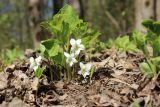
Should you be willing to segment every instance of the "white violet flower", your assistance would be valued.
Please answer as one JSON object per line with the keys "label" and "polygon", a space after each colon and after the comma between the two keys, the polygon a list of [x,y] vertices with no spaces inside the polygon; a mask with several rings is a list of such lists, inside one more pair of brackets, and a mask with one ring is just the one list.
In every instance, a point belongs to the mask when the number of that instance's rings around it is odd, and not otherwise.
{"label": "white violet flower", "polygon": [[32,70],[36,71],[40,65],[42,61],[42,57],[40,56],[35,59],[32,57],[30,57],[30,69],[34,69]]}
{"label": "white violet flower", "polygon": [[79,55],[80,51],[85,49],[84,45],[82,44],[81,43],[81,39],[75,40],[76,39],[72,39],[71,38],[70,43],[72,47],[71,46],[71,51],[75,53],[75,55]]}
{"label": "white violet flower", "polygon": [[77,63],[77,59],[76,61],[75,57],[73,53],[71,54],[70,54],[66,52],[64,52],[64,54],[66,58],[66,62],[71,66],[75,63]]}
{"label": "white violet flower", "polygon": [[90,63],[84,64],[81,62],[80,63],[80,67],[81,69],[78,73],[78,74],[83,75],[84,79],[88,74],[89,76],[90,72],[92,65]]}

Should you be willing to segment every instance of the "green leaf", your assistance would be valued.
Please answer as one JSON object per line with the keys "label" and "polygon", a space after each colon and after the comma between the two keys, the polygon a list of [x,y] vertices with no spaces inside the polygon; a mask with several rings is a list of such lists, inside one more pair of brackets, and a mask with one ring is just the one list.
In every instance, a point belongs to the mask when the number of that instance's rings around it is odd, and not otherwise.
{"label": "green leaf", "polygon": [[23,59],[24,59],[23,53],[24,54],[22,50],[19,48],[17,47],[13,49],[6,49],[2,50],[1,56],[3,60],[4,63],[7,64],[11,64],[16,58]]}
{"label": "green leaf", "polygon": [[133,105],[132,107],[141,107],[138,101],[135,101],[134,100]]}
{"label": "green leaf", "polygon": [[65,22],[62,22],[62,26],[61,31],[62,29],[61,34],[62,36],[63,34],[63,38],[59,38],[63,41],[63,45],[65,45],[67,43],[71,30],[70,32],[69,24]]}
{"label": "green leaf", "polygon": [[134,43],[141,49],[145,44],[146,40],[146,36],[144,36],[141,32],[137,31],[134,31],[132,37]]}
{"label": "green leaf", "polygon": [[92,66],[90,73],[90,80],[91,80],[93,75],[96,70],[96,66]]}
{"label": "green leaf", "polygon": [[139,50],[135,44],[131,42],[127,44],[129,45],[126,46],[126,50],[129,50],[133,52],[139,52]]}
{"label": "green leaf", "polygon": [[125,49],[125,48],[129,42],[129,37],[127,36],[122,36],[124,37],[119,37],[115,40],[115,44],[118,48],[122,48]]}
{"label": "green leaf", "polygon": [[49,40],[42,41],[40,45],[40,48],[41,52],[45,55],[43,56],[50,57],[56,56],[61,49],[60,45],[59,47],[60,42],[58,40],[54,39],[47,39]]}
{"label": "green leaf", "polygon": [[160,54],[160,37],[157,37],[156,39],[152,41],[152,45],[151,43],[154,53],[155,56],[159,56]]}
{"label": "green leaf", "polygon": [[44,45],[40,44],[40,50],[43,54],[44,53],[46,49]]}
{"label": "green leaf", "polygon": [[154,64],[159,65],[160,63],[160,56],[152,58],[151,59],[151,60]]}
{"label": "green leaf", "polygon": [[77,38],[81,38],[89,34],[90,32],[89,33],[88,23],[84,22],[81,20],[80,21],[80,22],[77,26],[75,30],[73,31],[73,35]]}
{"label": "green leaf", "polygon": [[45,40],[41,42],[41,46],[42,44],[45,48],[47,50],[51,49],[55,44],[59,44],[59,41],[55,39],[47,39],[49,40]]}
{"label": "green leaf", "polygon": [[101,51],[105,49],[106,48],[106,44],[105,43],[100,41],[101,40],[97,40],[96,43],[96,51],[100,52]]}
{"label": "green leaf", "polygon": [[52,57],[57,55],[59,51],[60,46],[57,44],[55,44],[49,51],[48,49],[49,56]]}
{"label": "green leaf", "polygon": [[[49,21],[42,23],[44,27],[48,29],[50,32],[58,37],[60,37],[58,36],[62,37],[61,39],[66,35],[70,35],[72,31],[76,28],[77,24],[80,23],[80,20],[78,16],[72,7],[68,5],[66,5],[58,12],[59,13],[55,15],[51,21]],[[64,29],[67,28],[66,30]],[[64,35],[62,35],[63,33]],[[65,31],[65,34],[64,33]]]}
{"label": "green leaf", "polygon": [[114,46],[116,44],[114,44],[115,42],[116,41],[110,38],[109,39],[106,44],[107,47],[110,48]]}
{"label": "green leaf", "polygon": [[82,44],[84,44],[86,48],[86,49],[91,47],[97,44],[94,43],[96,43],[98,36],[99,38],[100,33],[99,32],[95,32],[93,35],[87,36],[82,38]]}
{"label": "green leaf", "polygon": [[137,47],[134,43],[129,40],[129,36],[122,36],[124,37],[119,37],[115,40],[115,44],[114,42],[116,48],[120,51],[129,51],[138,52],[139,51]]}
{"label": "green leaf", "polygon": [[64,59],[65,61],[64,54],[63,52],[59,52],[56,56],[52,57],[52,60],[57,64],[64,65],[65,62]]}
{"label": "green leaf", "polygon": [[64,21],[69,24],[71,29],[75,29],[77,25],[80,21],[78,16],[73,8],[69,5],[65,5],[60,11],[58,14],[58,20],[55,19],[57,18],[55,15],[54,20],[56,20],[57,23],[60,24]]}
{"label": "green leaf", "polygon": [[[154,76],[154,72],[149,64],[150,63],[143,62],[141,63],[140,64],[140,69],[142,72],[143,73],[150,78]],[[154,66],[153,64],[152,66]]]}
{"label": "green leaf", "polygon": [[44,69],[39,67],[38,68],[35,72],[35,76],[38,78],[40,78],[42,76]]}
{"label": "green leaf", "polygon": [[160,33],[160,29],[159,31],[160,27],[160,22],[156,22],[152,20],[144,20],[142,23],[142,25],[148,29],[150,31],[158,35],[159,37]]}
{"label": "green leaf", "polygon": [[61,43],[55,39],[50,39],[48,40],[42,41],[40,47],[41,45],[41,52],[43,52],[44,56],[48,58],[49,57],[50,58],[57,64],[63,65],[64,63],[64,59],[63,48],[59,46],[61,45],[58,45]]}

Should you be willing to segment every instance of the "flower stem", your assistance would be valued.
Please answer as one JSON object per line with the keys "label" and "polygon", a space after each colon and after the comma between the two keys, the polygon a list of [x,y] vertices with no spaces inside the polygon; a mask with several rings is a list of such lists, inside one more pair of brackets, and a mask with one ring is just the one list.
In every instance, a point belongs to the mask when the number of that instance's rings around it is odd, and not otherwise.
{"label": "flower stem", "polygon": [[71,67],[68,66],[67,69],[68,67],[67,72],[67,77],[68,81],[71,81]]}
{"label": "flower stem", "polygon": [[50,71],[51,81],[53,81],[53,75],[52,71],[51,66],[49,66],[50,70],[48,71]]}
{"label": "flower stem", "polygon": [[50,74],[51,78],[50,76],[51,80],[52,82],[53,80],[53,75],[51,66],[50,61],[49,59],[49,68]]}

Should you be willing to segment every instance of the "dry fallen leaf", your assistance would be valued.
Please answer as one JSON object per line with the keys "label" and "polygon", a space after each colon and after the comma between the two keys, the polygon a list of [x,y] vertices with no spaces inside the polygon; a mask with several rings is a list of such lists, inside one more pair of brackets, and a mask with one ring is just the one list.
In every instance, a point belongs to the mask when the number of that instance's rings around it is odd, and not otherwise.
{"label": "dry fallen leaf", "polygon": [[58,89],[63,89],[65,84],[63,81],[57,81],[59,82],[55,83],[55,87]]}
{"label": "dry fallen leaf", "polygon": [[39,80],[36,76],[31,83],[31,87],[33,90],[37,90],[38,88],[38,86]]}
{"label": "dry fallen leaf", "polygon": [[13,73],[15,77],[14,78],[11,83],[12,86],[15,86],[16,89],[26,88],[30,88],[28,87],[29,83],[29,79],[27,75],[20,70],[15,70]]}
{"label": "dry fallen leaf", "polygon": [[6,88],[7,86],[7,80],[8,76],[7,73],[3,72],[0,72],[0,90]]}
{"label": "dry fallen leaf", "polygon": [[130,89],[128,88],[123,88],[120,92],[120,94],[124,94],[129,93]]}
{"label": "dry fallen leaf", "polygon": [[35,101],[35,97],[33,93],[31,92],[33,91],[30,91],[26,92],[26,93],[24,97],[24,101],[31,103],[33,103]]}
{"label": "dry fallen leaf", "polygon": [[10,102],[3,102],[0,106],[1,107],[32,107],[34,106],[30,106],[26,104],[20,99],[16,97]]}
{"label": "dry fallen leaf", "polygon": [[133,89],[138,89],[139,85],[138,85],[134,83],[131,85]]}
{"label": "dry fallen leaf", "polygon": [[66,99],[68,95],[67,94],[63,94],[65,95],[59,96],[59,100],[65,100]]}
{"label": "dry fallen leaf", "polygon": [[127,71],[123,70],[114,70],[114,74],[118,76],[123,74]]}

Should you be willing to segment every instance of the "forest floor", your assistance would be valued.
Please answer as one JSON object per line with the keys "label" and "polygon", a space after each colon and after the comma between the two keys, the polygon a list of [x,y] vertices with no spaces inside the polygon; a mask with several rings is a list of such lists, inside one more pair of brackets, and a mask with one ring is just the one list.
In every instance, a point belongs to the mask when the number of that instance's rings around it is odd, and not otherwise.
{"label": "forest floor", "polygon": [[[120,53],[113,49],[110,49],[93,56],[91,58],[94,64],[97,65],[97,69],[93,76],[91,83],[85,83],[76,81],[68,83],[61,81],[56,81],[50,82],[48,78],[48,74],[44,72],[43,76],[39,81],[34,77],[34,73],[28,70],[29,65],[28,61],[22,61],[24,62],[19,61],[7,67],[4,72],[0,72],[0,107],[41,107],[98,107],[146,107],[144,106],[151,107],[160,107],[160,74],[151,79],[147,78],[141,73],[139,69],[138,64],[143,61],[143,54],[139,53]],[[39,83],[38,89],[36,89],[38,81]]]}

